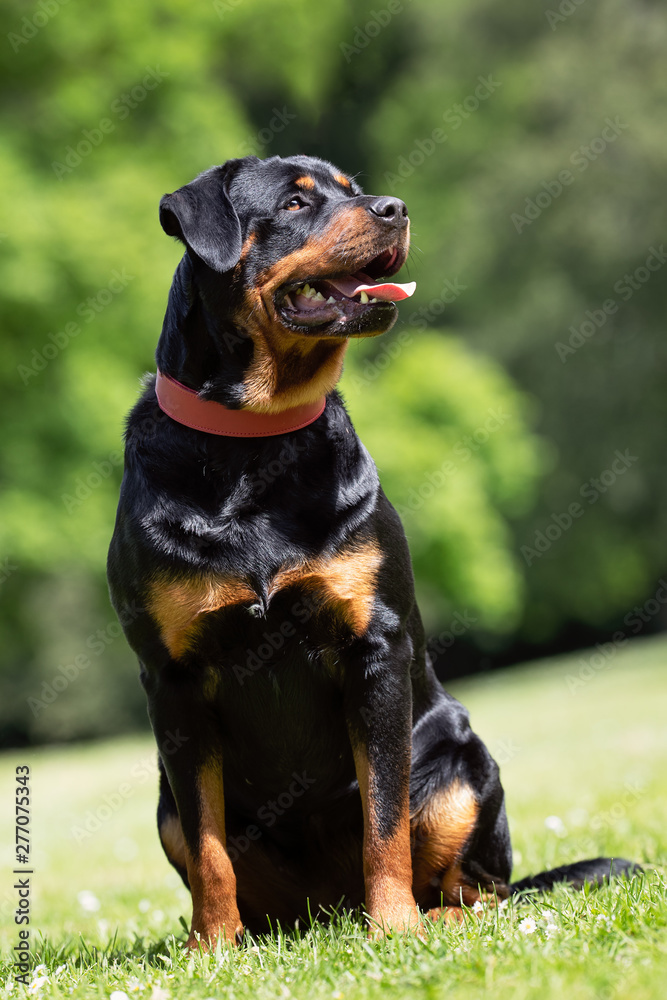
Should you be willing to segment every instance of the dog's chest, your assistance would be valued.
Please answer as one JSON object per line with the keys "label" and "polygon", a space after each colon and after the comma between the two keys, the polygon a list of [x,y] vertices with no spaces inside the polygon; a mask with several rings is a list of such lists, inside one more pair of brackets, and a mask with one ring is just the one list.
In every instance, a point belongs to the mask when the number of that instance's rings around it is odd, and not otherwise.
{"label": "dog's chest", "polygon": [[[171,657],[176,660],[197,655],[198,648],[203,650],[212,632],[217,633],[218,645],[223,649],[227,644],[225,631],[239,633],[239,622],[248,621],[242,632],[249,632],[252,619],[267,620],[269,615],[285,638],[292,637],[312,619],[317,619],[318,628],[333,635],[342,629],[350,635],[362,635],[368,627],[373,611],[378,573],[383,558],[376,542],[367,540],[347,547],[338,552],[291,562],[279,567],[260,586],[251,576],[230,573],[200,572],[186,576],[163,573],[151,583],[147,597],[147,608]],[[270,614],[278,607],[280,614]]]}

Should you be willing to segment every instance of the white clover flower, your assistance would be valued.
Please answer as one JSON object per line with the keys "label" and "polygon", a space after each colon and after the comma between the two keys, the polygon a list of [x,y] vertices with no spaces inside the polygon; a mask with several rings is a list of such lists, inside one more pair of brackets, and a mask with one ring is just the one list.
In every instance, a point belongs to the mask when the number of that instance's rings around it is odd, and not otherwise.
{"label": "white clover flower", "polygon": [[129,1000],[128,994],[123,991],[119,990],[114,990],[110,995],[109,1000]]}
{"label": "white clover flower", "polygon": [[534,933],[537,929],[537,925],[535,921],[532,917],[527,917],[522,920],[518,926],[521,933],[526,935]]}
{"label": "white clover flower", "polygon": [[78,893],[77,898],[80,905],[84,911],[90,913],[97,912],[101,907],[101,903],[94,893],[89,890],[83,890]]}
{"label": "white clover flower", "polygon": [[49,982],[49,976],[41,976],[32,980],[28,988],[28,992],[36,992]]}
{"label": "white clover flower", "polygon": [[566,828],[561,818],[555,815],[552,815],[545,818],[544,823],[545,827],[553,832],[558,836],[564,836],[567,832]]}
{"label": "white clover flower", "polygon": [[550,922],[546,923],[545,932],[547,939],[554,937],[559,931],[559,927],[554,923]]}
{"label": "white clover flower", "polygon": [[484,909],[484,905],[480,900],[476,900],[472,907],[473,912],[478,913],[482,912]]}

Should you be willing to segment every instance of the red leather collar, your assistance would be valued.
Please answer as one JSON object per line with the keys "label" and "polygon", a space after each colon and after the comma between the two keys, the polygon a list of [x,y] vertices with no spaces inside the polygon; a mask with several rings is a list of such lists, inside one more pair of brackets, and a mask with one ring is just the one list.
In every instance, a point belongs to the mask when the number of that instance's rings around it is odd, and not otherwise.
{"label": "red leather collar", "polygon": [[201,399],[196,391],[190,389],[174,379],[158,371],[155,386],[158,403],[162,411],[178,422],[197,430],[228,437],[257,437],[274,436],[301,429],[313,422],[322,414],[327,400],[323,397],[313,403],[303,404],[278,413],[259,413],[248,410],[232,410],[218,402]]}

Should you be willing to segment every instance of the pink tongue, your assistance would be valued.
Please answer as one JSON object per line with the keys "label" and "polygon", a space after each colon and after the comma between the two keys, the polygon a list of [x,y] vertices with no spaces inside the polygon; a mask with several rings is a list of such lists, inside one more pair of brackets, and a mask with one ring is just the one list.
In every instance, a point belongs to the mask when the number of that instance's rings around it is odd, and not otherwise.
{"label": "pink tongue", "polygon": [[392,301],[398,301],[412,296],[416,288],[416,282],[410,282],[402,284],[389,282],[380,284],[366,283],[353,276],[333,280],[328,278],[327,281],[346,297],[351,298],[363,291],[367,293],[370,298],[374,297],[381,300]]}

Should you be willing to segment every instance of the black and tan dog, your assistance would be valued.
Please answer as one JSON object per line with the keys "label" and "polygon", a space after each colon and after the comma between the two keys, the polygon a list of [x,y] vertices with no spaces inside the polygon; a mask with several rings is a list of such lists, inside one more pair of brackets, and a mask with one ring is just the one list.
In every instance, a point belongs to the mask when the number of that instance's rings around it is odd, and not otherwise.
{"label": "black and tan dog", "polygon": [[339,904],[365,907],[376,927],[418,928],[418,909],[459,908],[494,890],[500,898],[519,888],[598,879],[630,866],[605,859],[583,862],[511,885],[511,848],[497,764],[470,728],[466,710],[440,687],[428,660],[404,531],[335,389],[350,338],[381,335],[397,317],[395,302],[413,289],[384,280],[402,268],[408,250],[409,222],[405,205],[396,198],[365,196],[354,180],[321,160],[302,156],[262,161],[250,156],[213,168],[160,202],[163,229],[183,242],[187,250],[175,274],[157,354],[158,382],[151,378],[128,420],[124,481],[108,567],[113,602],[138,658],[162,765],[158,826],[165,852],[193,893],[191,944],[265,928],[269,919],[284,924]]}

